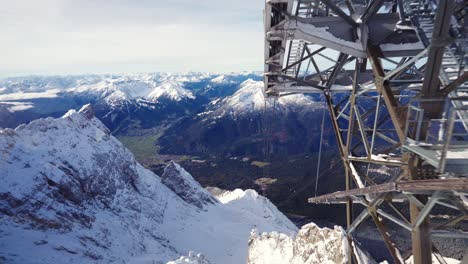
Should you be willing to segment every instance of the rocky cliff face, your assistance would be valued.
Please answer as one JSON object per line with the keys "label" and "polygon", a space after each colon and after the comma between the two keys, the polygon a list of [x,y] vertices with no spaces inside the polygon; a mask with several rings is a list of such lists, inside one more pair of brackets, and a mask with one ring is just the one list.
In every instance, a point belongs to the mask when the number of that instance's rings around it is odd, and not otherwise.
{"label": "rocky cliff face", "polygon": [[[1,204],[1,211],[7,215],[13,216],[17,221],[28,222],[37,228],[52,228],[63,231],[71,230],[76,221],[85,226],[90,226],[95,217],[85,210],[90,206],[103,209],[113,209],[118,206],[138,211],[141,205],[139,193],[147,193],[150,199],[163,204],[165,199],[143,185],[141,173],[144,169],[135,161],[132,154],[110,135],[108,130],[93,115],[93,111],[88,104],[78,112],[70,111],[60,119],[40,119],[14,129],[1,130],[0,144],[2,180],[0,191],[5,202]],[[128,199],[120,200],[122,193],[135,200]]]}
{"label": "rocky cliff face", "polygon": [[251,229],[256,228],[262,231],[280,231],[288,234],[296,230],[295,226],[267,200],[252,191],[246,192],[239,190],[233,195],[219,199],[203,189],[190,175],[177,164],[170,162],[162,178],[143,168],[128,151],[93,114],[93,109],[88,104],[78,112],[70,111],[61,118],[40,119],[13,129],[0,129],[0,237],[0,262],[15,263],[163,263],[190,254],[185,258],[200,259],[207,263],[243,263],[247,257],[247,241]]}
{"label": "rocky cliff face", "polygon": [[193,179],[193,177],[179,165],[172,161],[167,166],[164,171],[161,177],[163,183],[168,187],[181,198],[188,203],[192,204],[202,209],[204,205],[211,204],[215,204],[219,201],[210,194],[207,190],[203,189],[201,185]]}
{"label": "rocky cliff face", "polygon": [[[2,184],[0,188],[0,241],[1,245],[0,257],[8,262],[19,263],[50,263],[55,259],[87,262],[100,261],[123,261],[133,254],[142,254],[146,249],[148,239],[153,240],[155,247],[162,249],[169,246],[168,241],[157,230],[157,225],[162,224],[168,200],[173,197],[156,176],[139,165],[128,150],[124,148],[92,114],[93,111],[89,105],[82,108],[79,113],[71,111],[59,119],[40,119],[14,129],[5,129],[0,131],[0,167]],[[164,250],[166,255],[173,255],[176,250]]]}
{"label": "rocky cliff face", "polygon": [[[304,226],[300,229],[294,239],[290,236],[276,232],[258,234],[253,232],[249,241],[249,247],[248,264],[274,264],[276,263],[305,264],[327,263],[342,264],[348,263],[348,259],[347,255],[348,245],[345,232],[343,228],[337,226],[333,229],[319,227],[313,223]],[[355,251],[359,257],[358,263],[375,263],[356,247]]]}

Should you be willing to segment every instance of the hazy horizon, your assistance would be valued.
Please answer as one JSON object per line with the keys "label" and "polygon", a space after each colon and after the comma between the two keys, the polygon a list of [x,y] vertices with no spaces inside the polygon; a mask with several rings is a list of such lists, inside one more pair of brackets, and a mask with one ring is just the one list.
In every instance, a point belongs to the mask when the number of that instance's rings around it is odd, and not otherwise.
{"label": "hazy horizon", "polygon": [[101,76],[113,75],[118,76],[130,76],[134,75],[136,76],[146,74],[170,74],[187,75],[192,73],[196,74],[200,74],[207,73],[215,75],[219,75],[242,74],[252,74],[263,75],[263,72],[261,70],[241,71],[227,71],[223,72],[219,71],[197,71],[150,71],[128,72],[99,72],[65,73],[39,73],[8,75],[4,76],[0,75],[0,80],[12,78],[21,78],[48,77],[64,77],[69,76],[73,77],[86,76],[94,76],[92,75]]}
{"label": "hazy horizon", "polygon": [[158,72],[221,72],[260,71],[263,66],[263,32],[262,17],[263,1],[242,0],[233,2],[210,0],[195,1],[191,0],[160,1],[144,0],[96,0],[48,0],[42,1],[20,0],[2,3],[4,7],[0,13],[0,21],[3,25],[0,29],[4,41],[0,42],[0,77],[39,75],[121,74],[123,73]]}

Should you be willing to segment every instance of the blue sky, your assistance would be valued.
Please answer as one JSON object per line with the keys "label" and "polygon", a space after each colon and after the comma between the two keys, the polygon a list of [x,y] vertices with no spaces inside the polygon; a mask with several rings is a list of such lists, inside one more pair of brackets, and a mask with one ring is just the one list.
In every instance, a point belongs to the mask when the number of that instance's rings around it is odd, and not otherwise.
{"label": "blue sky", "polygon": [[263,70],[263,23],[262,18],[263,0],[238,0],[234,1],[220,0],[39,0],[1,0],[0,21],[0,76],[6,76],[36,74],[66,74],[170,71],[180,72],[187,71],[215,71],[222,72],[252,70]]}

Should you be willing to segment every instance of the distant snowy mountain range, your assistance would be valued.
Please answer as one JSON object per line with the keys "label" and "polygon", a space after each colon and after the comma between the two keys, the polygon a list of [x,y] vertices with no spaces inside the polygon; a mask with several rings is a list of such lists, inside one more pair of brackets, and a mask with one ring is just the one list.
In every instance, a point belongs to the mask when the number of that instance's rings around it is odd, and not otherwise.
{"label": "distant snowy mountain range", "polygon": [[[32,104],[28,100],[66,96],[85,97],[96,100],[102,100],[111,105],[117,106],[123,102],[136,99],[140,99],[154,102],[164,98],[175,101],[196,98],[194,88],[185,87],[186,82],[194,84],[199,83],[217,85],[237,84],[249,78],[259,78],[257,74],[245,72],[236,74],[222,75],[207,73],[194,73],[180,74],[162,73],[131,75],[101,75],[55,76],[39,76],[6,78],[0,81],[0,101],[4,104]],[[15,108],[10,108],[11,111],[15,111]]]}
{"label": "distant snowy mountain range", "polygon": [[[112,108],[120,108],[128,102],[157,102],[163,100],[178,102],[185,100],[194,100],[202,96],[208,104],[208,111],[212,112],[216,110],[221,115],[228,113],[235,115],[240,115],[256,111],[264,111],[264,97],[262,93],[262,83],[258,82],[262,77],[253,73],[226,74],[220,75],[205,73],[175,74],[160,73],[156,74],[129,75],[125,76],[111,76],[103,75],[51,77],[45,76],[7,78],[0,81],[0,105],[5,105],[10,112],[27,110],[36,107],[34,100],[58,98],[73,98],[77,100],[89,100],[97,103],[106,104]],[[278,99],[277,108],[284,108],[298,106],[319,107],[311,97],[297,94]],[[222,86],[231,86],[235,85],[235,89],[228,89]],[[215,95],[210,95],[210,91],[219,93]],[[218,94],[224,90],[225,94]],[[42,108],[39,104],[36,108]],[[44,109],[38,109],[39,113]]]}
{"label": "distant snowy mountain range", "polygon": [[[221,191],[215,196],[201,187],[188,172],[174,162],[169,163],[161,177],[142,167],[131,154],[94,115],[92,107],[88,104],[79,111],[71,110],[59,118],[40,119],[13,129],[0,129],[0,198],[0,261],[8,263],[165,263],[174,259],[172,263],[265,263],[271,256],[262,256],[260,245],[271,247],[272,243],[266,240],[266,234],[258,237],[257,232],[273,231],[283,233],[281,240],[294,238],[297,229],[272,203],[252,190]],[[321,237],[314,237],[317,233],[304,231],[299,235],[310,243],[304,248],[325,260],[341,259],[340,263],[346,263],[341,253],[335,256],[335,252],[324,251],[320,248],[342,252],[344,237],[342,229],[329,230],[325,228]],[[251,238],[251,251],[247,250],[251,229],[256,229]],[[284,252],[291,254],[291,249],[284,243]],[[316,263],[306,261],[298,263]],[[322,236],[329,236],[325,241]]]}
{"label": "distant snowy mountain range", "polygon": [[[78,109],[82,104],[93,103],[97,117],[116,135],[147,135],[157,130],[159,141],[155,143],[164,154],[200,154],[211,152],[223,155],[261,155],[262,150],[256,147],[246,151],[245,144],[259,144],[258,138],[263,132],[265,106],[271,116],[275,115],[276,122],[269,122],[273,125],[280,127],[278,134],[272,137],[287,153],[311,152],[316,148],[315,144],[303,144],[306,136],[318,131],[317,121],[325,104],[319,102],[319,98],[299,94],[282,97],[275,102],[270,98],[266,103],[262,91],[261,76],[251,72],[226,74],[200,73],[174,74],[164,73],[123,75],[46,76],[7,78],[0,81],[0,127],[13,127],[41,117],[60,117],[70,108]],[[242,142],[241,146],[234,142]]]}
{"label": "distant snowy mountain range", "polygon": [[[111,129],[118,126],[114,121],[120,122],[123,116],[139,110],[145,111],[158,110],[176,105],[184,110],[196,111],[206,103],[217,98],[231,95],[240,83],[250,78],[259,80],[260,76],[253,73],[243,73],[224,75],[205,73],[172,74],[168,73],[155,73],[153,74],[125,75],[94,75],[72,76],[41,76],[6,78],[0,81],[0,118],[0,127],[14,127],[23,122],[28,122],[36,118],[50,115],[58,117],[71,107],[77,108],[84,103],[92,103],[98,105],[97,116],[102,117],[113,116],[110,121],[103,120]],[[169,114],[166,111],[158,115]]]}

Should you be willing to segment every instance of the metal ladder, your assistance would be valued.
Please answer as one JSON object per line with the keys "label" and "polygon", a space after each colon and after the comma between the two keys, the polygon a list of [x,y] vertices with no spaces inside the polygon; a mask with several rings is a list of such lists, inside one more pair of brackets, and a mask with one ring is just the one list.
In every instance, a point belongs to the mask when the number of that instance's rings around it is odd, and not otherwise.
{"label": "metal ladder", "polygon": [[[301,59],[304,51],[305,45],[305,43],[301,40],[292,40],[290,43],[289,51],[289,55],[287,63],[289,63],[286,65],[290,65],[297,61]],[[300,64],[298,64],[286,70],[286,74],[292,77],[296,77],[296,74],[298,74]]]}
{"label": "metal ladder", "polygon": [[[295,11],[295,15],[301,17],[306,18],[313,17],[319,15],[320,6],[321,4],[319,0],[299,0]],[[290,42],[289,52],[289,56],[287,61],[287,65],[290,65],[297,61],[301,59],[304,54],[304,51],[306,43],[304,41],[295,39]],[[285,74],[296,78],[299,74],[301,64],[298,64],[286,70]]]}
{"label": "metal ladder", "polygon": [[[407,11],[417,13],[414,17],[417,17],[420,29],[424,36],[420,36],[421,38],[425,38],[430,42],[433,33],[434,25],[435,10],[433,10],[431,4],[425,5],[426,1],[407,1],[405,7]],[[464,72],[468,71],[468,68],[461,68],[463,57],[460,58],[453,53],[453,49],[457,47],[447,46],[444,52],[439,76],[442,86],[445,87],[458,78]],[[458,109],[462,109],[464,105],[468,105],[468,81],[462,84],[454,91],[449,94],[453,107]],[[468,110],[458,110],[457,113],[463,124],[466,130],[468,130]],[[430,9],[425,9],[426,6]]]}

